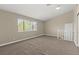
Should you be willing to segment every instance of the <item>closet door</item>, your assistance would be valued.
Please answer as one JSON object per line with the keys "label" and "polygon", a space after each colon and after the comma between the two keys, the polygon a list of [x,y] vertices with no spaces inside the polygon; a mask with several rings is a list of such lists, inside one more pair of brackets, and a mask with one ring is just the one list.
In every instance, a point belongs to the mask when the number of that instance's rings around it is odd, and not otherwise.
{"label": "closet door", "polygon": [[72,30],[73,32],[72,28],[73,30],[72,25],[72,23],[67,23],[66,25],[65,23],[64,30],[64,40],[72,41],[72,37],[73,33]]}

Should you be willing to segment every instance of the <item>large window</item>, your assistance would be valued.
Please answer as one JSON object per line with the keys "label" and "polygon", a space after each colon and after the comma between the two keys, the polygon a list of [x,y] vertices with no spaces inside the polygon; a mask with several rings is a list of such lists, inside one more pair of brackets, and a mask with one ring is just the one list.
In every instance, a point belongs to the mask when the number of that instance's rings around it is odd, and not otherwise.
{"label": "large window", "polygon": [[32,21],[28,20],[18,19],[18,32],[22,32],[33,31],[37,31],[37,22],[36,21]]}

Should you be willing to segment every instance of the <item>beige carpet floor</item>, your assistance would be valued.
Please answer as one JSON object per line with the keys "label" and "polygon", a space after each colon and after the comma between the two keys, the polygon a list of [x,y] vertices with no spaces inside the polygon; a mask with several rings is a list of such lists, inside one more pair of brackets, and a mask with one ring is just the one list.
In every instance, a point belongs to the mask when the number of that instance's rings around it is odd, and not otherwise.
{"label": "beige carpet floor", "polygon": [[61,40],[58,40],[58,39],[54,37],[45,36],[42,36],[32,39],[27,40],[20,42],[12,44],[6,46],[0,47],[0,55],[75,55],[79,54],[79,48],[76,47],[73,42]]}

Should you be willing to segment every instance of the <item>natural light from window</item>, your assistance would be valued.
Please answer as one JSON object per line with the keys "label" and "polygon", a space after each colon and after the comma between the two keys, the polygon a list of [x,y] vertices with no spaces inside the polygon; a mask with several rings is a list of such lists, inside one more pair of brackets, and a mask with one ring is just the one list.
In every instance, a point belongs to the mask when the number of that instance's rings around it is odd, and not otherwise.
{"label": "natural light from window", "polygon": [[22,19],[18,19],[18,32],[24,32],[33,31],[37,31],[37,21],[26,20]]}

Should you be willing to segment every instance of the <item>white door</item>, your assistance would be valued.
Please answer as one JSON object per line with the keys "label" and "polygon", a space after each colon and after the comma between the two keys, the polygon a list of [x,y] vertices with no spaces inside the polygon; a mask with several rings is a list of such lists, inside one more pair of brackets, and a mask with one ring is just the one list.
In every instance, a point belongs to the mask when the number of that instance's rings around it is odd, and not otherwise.
{"label": "white door", "polygon": [[64,29],[64,40],[72,41],[73,31],[72,33],[73,26],[72,28],[72,23],[67,23],[69,24],[65,24]]}
{"label": "white door", "polygon": [[77,37],[76,35],[77,39],[75,40],[77,41],[76,45],[77,43],[79,47],[79,14],[77,17]]}

